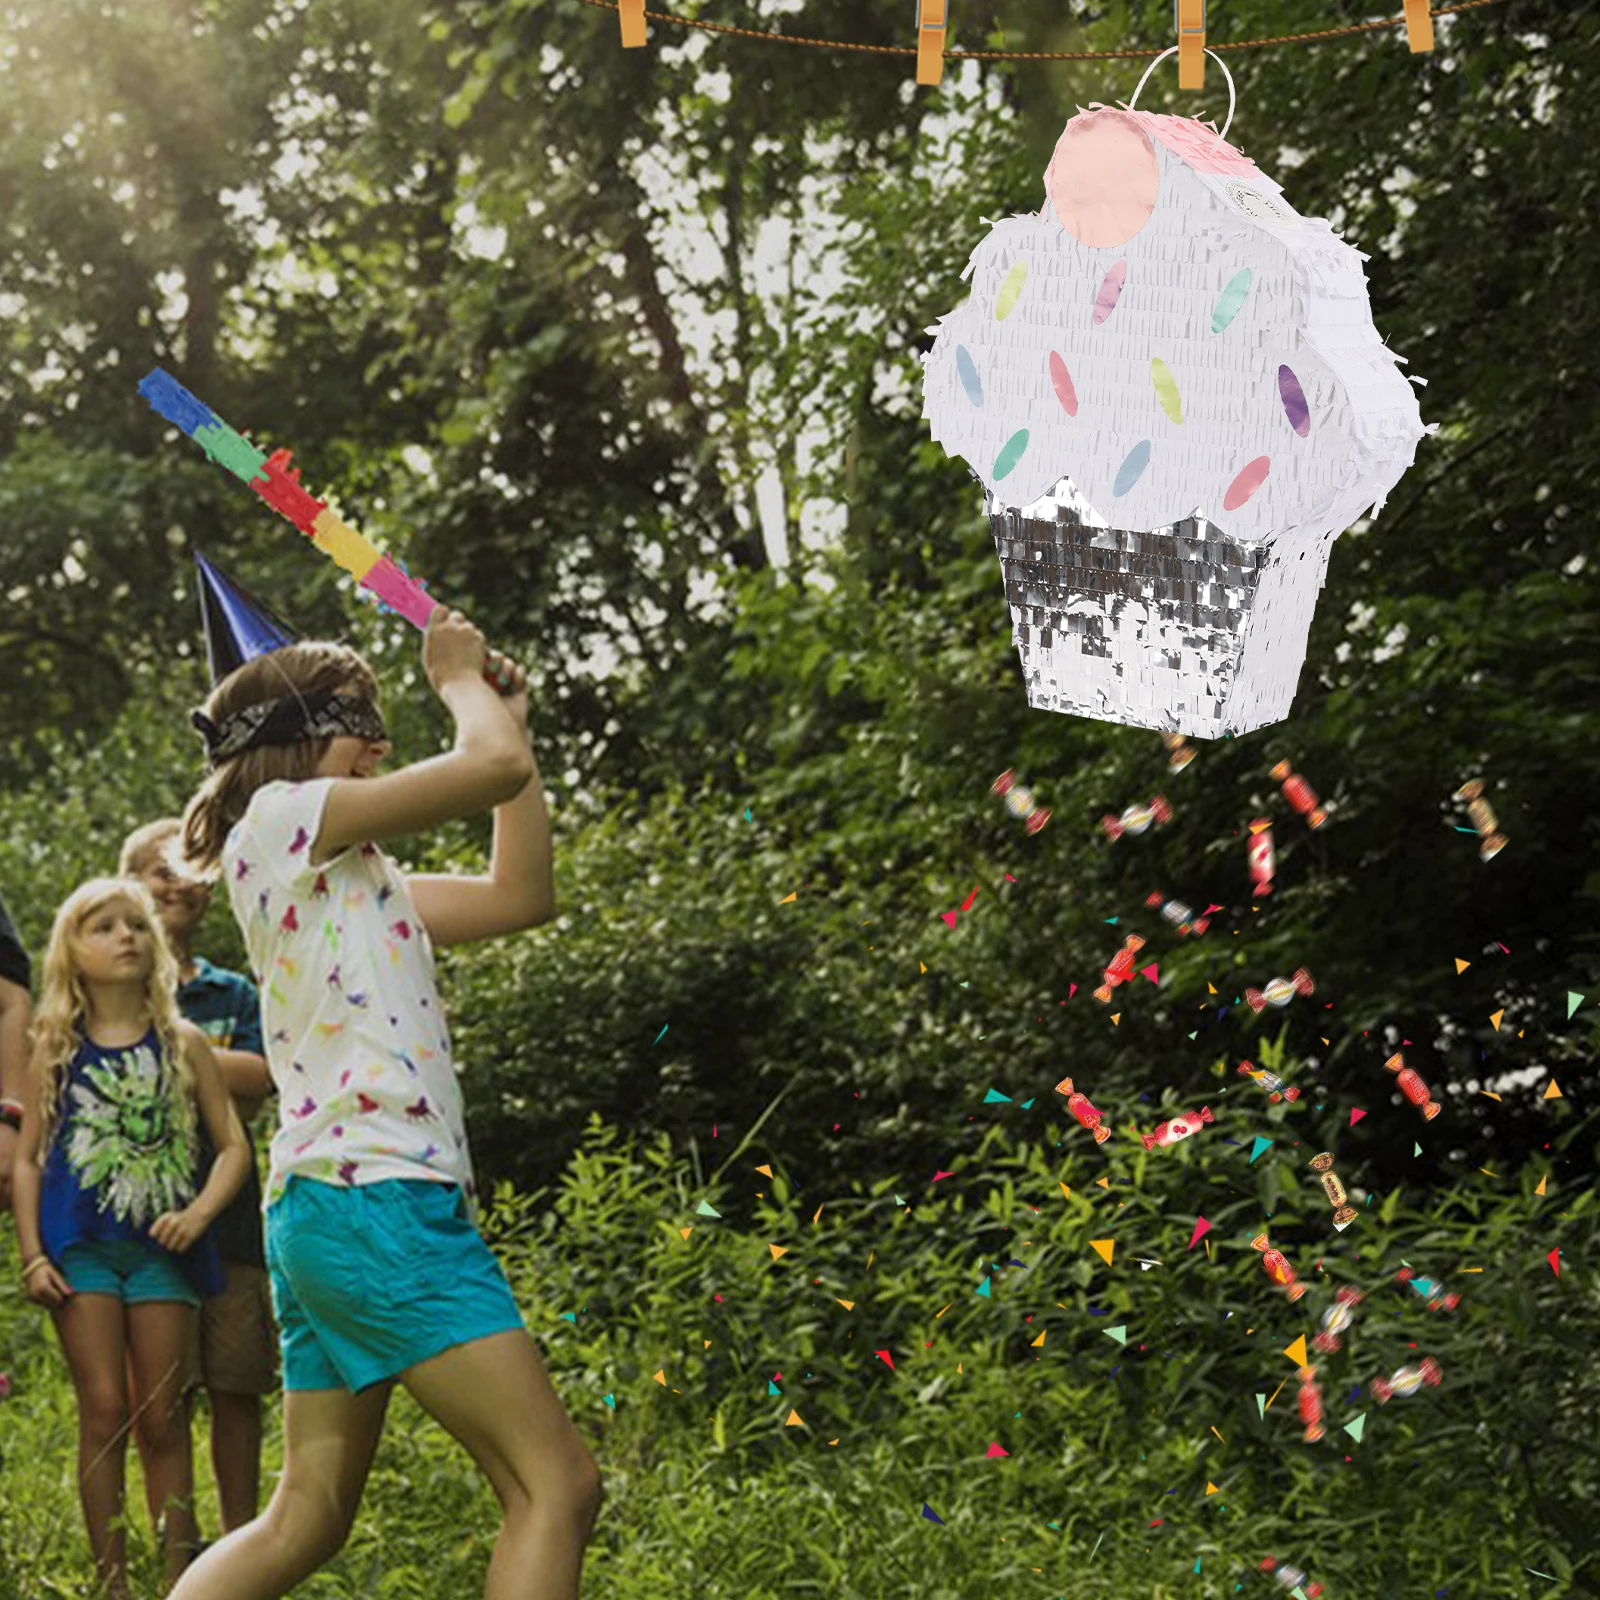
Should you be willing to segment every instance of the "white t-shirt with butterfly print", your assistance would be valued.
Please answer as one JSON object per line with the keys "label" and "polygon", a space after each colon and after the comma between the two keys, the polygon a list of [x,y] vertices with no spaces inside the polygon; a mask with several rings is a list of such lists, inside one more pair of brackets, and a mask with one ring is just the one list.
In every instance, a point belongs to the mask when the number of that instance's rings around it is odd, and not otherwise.
{"label": "white t-shirt with butterfly print", "polygon": [[402,1177],[457,1183],[470,1199],[474,1190],[458,1080],[436,984],[432,945],[417,916],[404,875],[374,843],[349,846],[317,868],[308,859],[333,778],[272,783],[258,789],[224,843],[222,865],[233,914],[240,925],[259,988],[267,1059],[279,1101],[279,1127],[271,1143],[266,1203],[270,1206],[293,1175],[346,1187]]}

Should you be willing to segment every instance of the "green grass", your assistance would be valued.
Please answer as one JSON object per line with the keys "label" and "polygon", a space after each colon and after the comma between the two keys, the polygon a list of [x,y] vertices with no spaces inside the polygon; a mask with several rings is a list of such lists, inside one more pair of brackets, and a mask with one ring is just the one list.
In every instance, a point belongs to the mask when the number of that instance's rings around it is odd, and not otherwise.
{"label": "green grass", "polygon": [[[1545,1596],[1595,1592],[1595,1376],[1594,1195],[1533,1194],[1537,1173],[1472,1180],[1443,1195],[1374,1197],[1344,1236],[1327,1226],[1325,1201],[1276,1150],[1251,1167],[1219,1142],[1090,1156],[1073,1129],[1025,1142],[997,1118],[977,1152],[932,1190],[902,1176],[799,1198],[782,1178],[781,1139],[740,1152],[701,1189],[663,1141],[641,1147],[596,1122],[553,1196],[496,1195],[486,1223],[567,1406],[600,1462],[609,1493],[586,1564],[585,1592],[611,1600],[908,1596],[944,1600],[991,1594],[1082,1600],[1284,1594],[1253,1569],[1269,1553],[1304,1566],[1331,1600],[1373,1596]],[[354,1536],[340,1558],[296,1592],[304,1596],[469,1597],[481,1587],[498,1511],[466,1455],[399,1392]],[[10,1233],[0,1247],[0,1346],[16,1392],[0,1412],[0,1596],[84,1594],[90,1567],[73,1481],[75,1402],[46,1316],[21,1297]],[[1333,1282],[1357,1282],[1367,1293],[1343,1352],[1319,1359],[1329,1431],[1320,1445],[1302,1443],[1287,1342],[1314,1329]],[[1266,1279],[1247,1240],[1270,1208],[1270,1228],[1314,1290],[1295,1307]],[[1442,1362],[1444,1386],[1375,1407],[1365,1383],[1424,1352]],[[1457,1312],[1439,1317],[1388,1279],[1402,1257],[1464,1294]],[[143,1593],[158,1592],[148,1531],[137,1508],[129,1536]],[[197,1430],[202,1528],[216,1532],[216,1504]],[[269,1488],[281,1464],[280,1412],[272,1405],[264,1454]],[[1211,1219],[1211,1251],[1185,1249],[1197,1211]],[[1092,1236],[1117,1239],[1110,1269],[1086,1245]],[[1569,1263],[1558,1281],[1543,1258],[1555,1240]],[[132,1451],[129,1506],[143,1508]],[[1366,1413],[1359,1445],[1342,1427]],[[1102,1332],[1126,1325],[1125,1348]]]}

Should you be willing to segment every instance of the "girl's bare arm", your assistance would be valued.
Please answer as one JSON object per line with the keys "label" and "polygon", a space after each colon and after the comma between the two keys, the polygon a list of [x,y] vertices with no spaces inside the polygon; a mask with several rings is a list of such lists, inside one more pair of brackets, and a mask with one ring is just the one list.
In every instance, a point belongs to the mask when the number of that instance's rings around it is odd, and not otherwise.
{"label": "girl's bare arm", "polygon": [[20,1087],[23,1110],[22,1125],[17,1142],[12,1180],[13,1213],[22,1261],[28,1263],[43,1252],[39,1226],[41,1177],[39,1150],[42,1131],[42,1109],[40,1103],[39,1085],[41,1074],[37,1064],[40,1055],[36,1051],[34,1060],[24,1074]]}
{"label": "girl's bare arm", "polygon": [[251,1159],[242,1125],[223,1081],[208,1042],[198,1029],[187,1023],[181,1025],[181,1036],[193,1071],[198,1110],[217,1153],[203,1187],[193,1201],[182,1212],[168,1213],[151,1225],[151,1236],[169,1248],[180,1252],[191,1246],[241,1188],[247,1176]]}

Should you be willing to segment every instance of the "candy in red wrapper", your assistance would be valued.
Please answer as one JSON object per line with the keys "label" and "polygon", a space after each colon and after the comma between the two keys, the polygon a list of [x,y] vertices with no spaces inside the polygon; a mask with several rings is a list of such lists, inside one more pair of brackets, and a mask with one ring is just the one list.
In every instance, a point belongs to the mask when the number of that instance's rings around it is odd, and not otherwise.
{"label": "candy in red wrapper", "polygon": [[1268,1004],[1280,1008],[1288,1004],[1295,994],[1308,995],[1314,992],[1315,986],[1308,969],[1298,968],[1291,979],[1276,977],[1267,984],[1264,989],[1246,988],[1244,998],[1254,1012],[1259,1014]]}
{"label": "candy in red wrapper", "polygon": [[1457,790],[1454,796],[1454,800],[1468,802],[1468,815],[1480,838],[1480,858],[1485,861],[1493,858],[1508,842],[1506,836],[1499,831],[1495,814],[1486,800],[1482,799],[1483,781],[1475,778]]}
{"label": "candy in red wrapper", "polygon": [[1430,1092],[1426,1083],[1418,1073],[1405,1065],[1402,1052],[1397,1052],[1383,1064],[1385,1069],[1397,1074],[1396,1085],[1405,1098],[1420,1110],[1424,1120],[1431,1120],[1439,1114],[1442,1106],[1430,1098]]}
{"label": "candy in red wrapper", "polygon": [[1284,1286],[1291,1303],[1296,1301],[1308,1291],[1306,1285],[1299,1283],[1294,1270],[1282,1253],[1270,1245],[1267,1233],[1263,1232],[1251,1240],[1252,1247],[1262,1252],[1262,1268],[1274,1282]]}
{"label": "candy in red wrapper", "polygon": [[1359,1304],[1363,1297],[1360,1291],[1346,1287],[1337,1291],[1333,1303],[1324,1311],[1321,1321],[1321,1329],[1312,1340],[1313,1347],[1324,1352],[1336,1352],[1341,1348],[1339,1335],[1353,1323],[1355,1306]]}
{"label": "candy in red wrapper", "polygon": [[1209,925],[1209,917],[1194,917],[1192,909],[1180,901],[1167,899],[1157,890],[1147,896],[1146,907],[1158,908],[1163,919],[1177,928],[1180,937],[1192,933],[1198,935],[1204,934]]}
{"label": "candy in red wrapper", "polygon": [[1255,819],[1250,824],[1251,834],[1247,844],[1247,860],[1252,882],[1252,895],[1258,899],[1272,892],[1275,867],[1275,853],[1269,819]]}
{"label": "candy in red wrapper", "polygon": [[1202,1107],[1198,1113],[1182,1115],[1168,1119],[1158,1124],[1153,1133],[1140,1136],[1147,1152],[1157,1146],[1169,1146],[1186,1138],[1198,1130],[1201,1125],[1212,1123],[1215,1119],[1208,1107]]}
{"label": "candy in red wrapper", "polygon": [[1013,769],[1009,769],[996,779],[991,787],[991,793],[1002,796],[1007,809],[1013,817],[1024,821],[1025,832],[1031,835],[1039,832],[1049,819],[1051,811],[1037,806],[1032,791],[1024,785],[1018,783]]}
{"label": "candy in red wrapper", "polygon": [[1269,1573],[1288,1590],[1301,1587],[1308,1600],[1317,1600],[1323,1591],[1321,1584],[1306,1584],[1306,1575],[1303,1570],[1270,1556],[1260,1563],[1259,1570]]}
{"label": "candy in red wrapper", "polygon": [[1323,1438],[1321,1389],[1316,1382],[1316,1366],[1303,1366],[1297,1370],[1300,1382],[1297,1400],[1299,1415],[1305,1426],[1303,1436],[1304,1442],[1315,1442]]}
{"label": "candy in red wrapper", "polygon": [[1380,1377],[1373,1379],[1370,1387],[1373,1395],[1381,1405],[1393,1396],[1407,1397],[1424,1385],[1439,1386],[1442,1376],[1441,1370],[1433,1357],[1425,1357],[1417,1366],[1403,1366],[1388,1379]]}
{"label": "candy in red wrapper", "polygon": [[1254,1067],[1247,1059],[1237,1067],[1238,1073],[1251,1077],[1258,1085],[1269,1093],[1270,1100],[1275,1103],[1281,1099],[1292,1103],[1297,1100],[1301,1092],[1298,1087],[1285,1087],[1283,1080],[1269,1070]]}
{"label": "candy in red wrapper", "polygon": [[1170,805],[1163,796],[1157,794],[1146,804],[1130,805],[1119,818],[1106,814],[1102,820],[1102,827],[1108,838],[1114,841],[1125,833],[1137,835],[1147,830],[1152,824],[1163,825],[1171,819],[1172,813]]}
{"label": "candy in red wrapper", "polygon": [[1327,812],[1319,803],[1316,794],[1304,778],[1293,774],[1289,761],[1278,762],[1271,770],[1271,777],[1282,784],[1282,792],[1294,809],[1306,818],[1309,827],[1314,830],[1323,826],[1327,819]]}
{"label": "candy in red wrapper", "polygon": [[1067,1109],[1085,1129],[1090,1131],[1097,1143],[1104,1143],[1110,1136],[1110,1132],[1103,1124],[1102,1114],[1088,1101],[1087,1097],[1075,1090],[1072,1078],[1067,1076],[1056,1087],[1056,1092],[1067,1096]]}
{"label": "candy in red wrapper", "polygon": [[1446,1294],[1437,1281],[1418,1275],[1409,1266],[1403,1266],[1395,1273],[1395,1281],[1402,1284],[1409,1284],[1413,1290],[1423,1296],[1428,1309],[1446,1312],[1453,1311],[1459,1303],[1460,1296],[1456,1293]]}
{"label": "candy in red wrapper", "polygon": [[1134,960],[1139,950],[1143,948],[1145,941],[1139,935],[1129,934],[1125,939],[1122,948],[1116,953],[1111,964],[1104,971],[1105,982],[1094,991],[1095,998],[1103,1003],[1110,1003],[1112,989],[1132,977]]}
{"label": "candy in red wrapper", "polygon": [[1183,735],[1173,732],[1163,732],[1161,736],[1169,754],[1169,771],[1176,772],[1182,770],[1194,757],[1196,752]]}

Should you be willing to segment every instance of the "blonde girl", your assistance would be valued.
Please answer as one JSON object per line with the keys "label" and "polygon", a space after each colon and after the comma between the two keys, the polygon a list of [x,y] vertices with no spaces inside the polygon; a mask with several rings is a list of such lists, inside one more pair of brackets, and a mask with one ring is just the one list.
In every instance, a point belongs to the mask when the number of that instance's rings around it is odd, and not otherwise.
{"label": "blonde girl", "polygon": [[[244,1180],[248,1158],[243,1132],[203,1034],[177,1015],[177,968],[146,888],[134,880],[97,879],[78,887],[58,909],[45,959],[14,1176],[14,1208],[27,1294],[50,1311],[67,1357],[79,1407],[79,1491],[100,1584],[119,1600],[128,1593],[122,1516],[130,1367],[142,1402],[133,1419],[147,1465],[147,1496],[171,1583],[193,1555],[192,1455],[179,1375],[201,1297],[221,1287],[221,1272],[206,1229]],[[201,1187],[197,1170],[201,1118],[217,1152]]]}
{"label": "blonde girl", "polygon": [[[582,1557],[603,1492],[596,1462],[561,1405],[500,1269],[472,1221],[473,1181],[450,1037],[435,983],[432,947],[511,933],[554,916],[547,813],[527,730],[526,679],[462,615],[436,609],[423,642],[423,670],[456,723],[452,751],[380,776],[388,746],[371,669],[350,649],[330,643],[292,643],[246,662],[221,681],[196,717],[213,769],[185,810],[183,843],[189,869],[223,881],[261,989],[263,1034],[280,1109],[265,1198],[266,1254],[284,1371],[284,1470],[264,1514],[209,1548],[181,1579],[173,1600],[265,1600],[284,1595],[342,1548],[358,1509],[393,1387],[398,1382],[468,1450],[491,1484],[504,1513],[484,1589],[489,1600],[570,1600],[578,1594]],[[486,876],[406,876],[378,844],[494,808],[493,858]]]}

